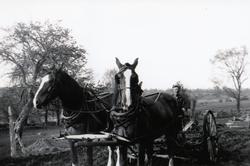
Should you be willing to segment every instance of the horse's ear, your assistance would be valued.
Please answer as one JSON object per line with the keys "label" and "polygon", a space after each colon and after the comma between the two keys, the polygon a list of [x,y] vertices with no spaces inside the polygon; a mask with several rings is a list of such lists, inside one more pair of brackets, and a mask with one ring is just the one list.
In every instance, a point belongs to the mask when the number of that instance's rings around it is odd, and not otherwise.
{"label": "horse's ear", "polygon": [[62,70],[64,67],[64,63],[60,64],[60,66],[58,68],[58,70]]}
{"label": "horse's ear", "polygon": [[57,65],[55,66],[54,64],[54,67],[52,71],[62,71],[63,67],[64,67],[62,63],[61,65]]}
{"label": "horse's ear", "polygon": [[56,70],[56,67],[54,63],[49,69],[52,73],[54,70]]}
{"label": "horse's ear", "polygon": [[132,65],[134,69],[135,69],[138,63],[138,59],[137,57]]}
{"label": "horse's ear", "polygon": [[142,87],[142,82],[143,84],[142,80],[139,84],[140,87]]}
{"label": "horse's ear", "polygon": [[116,63],[119,69],[123,66],[118,58],[116,56]]}
{"label": "horse's ear", "polygon": [[49,69],[49,70],[45,68],[42,68],[42,72],[47,73],[48,73],[52,70]]}

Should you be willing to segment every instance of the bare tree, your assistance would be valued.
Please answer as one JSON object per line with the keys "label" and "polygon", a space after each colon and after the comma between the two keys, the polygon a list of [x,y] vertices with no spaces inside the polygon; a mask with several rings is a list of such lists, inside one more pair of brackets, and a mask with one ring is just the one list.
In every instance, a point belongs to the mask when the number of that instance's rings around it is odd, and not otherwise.
{"label": "bare tree", "polygon": [[19,23],[8,29],[3,29],[6,34],[0,42],[0,61],[12,64],[13,66],[10,76],[12,80],[17,85],[23,87],[27,90],[27,101],[17,119],[15,127],[15,131],[19,139],[21,137],[24,123],[33,107],[32,101],[34,96],[34,92],[36,88],[35,85],[39,78],[53,66],[58,66],[62,67],[75,77],[80,77],[84,75],[86,70],[85,66],[86,64],[86,51],[78,45],[71,35],[69,30],[62,27],[57,24],[52,24],[48,22],[43,23],[37,22],[28,24]]}
{"label": "bare tree", "polygon": [[[246,57],[248,53],[246,47],[244,46],[240,48],[234,48],[223,50],[219,50],[212,60],[211,59],[212,64],[216,65],[216,67],[225,73],[231,78],[233,84],[233,88],[228,88],[230,87],[223,86],[223,90],[225,91],[227,95],[235,99],[237,104],[236,105],[237,110],[239,113],[240,109],[240,105],[242,89],[243,83],[247,80],[246,73],[246,67],[248,63],[247,62]],[[213,82],[216,82],[217,86],[221,83],[220,82],[218,78]]]}
{"label": "bare tree", "polygon": [[106,70],[106,71],[103,76],[103,83],[104,87],[108,89],[109,90],[111,90],[113,86],[114,77],[115,75],[118,71],[114,68],[112,69],[110,69]]}

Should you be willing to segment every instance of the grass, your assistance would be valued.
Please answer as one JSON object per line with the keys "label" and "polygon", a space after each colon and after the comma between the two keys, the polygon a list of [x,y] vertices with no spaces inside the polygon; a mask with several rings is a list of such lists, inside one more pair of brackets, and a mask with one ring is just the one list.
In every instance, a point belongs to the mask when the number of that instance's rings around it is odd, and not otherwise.
{"label": "grass", "polygon": [[[222,111],[236,111],[236,102],[227,102],[223,103],[217,102],[210,102],[212,103],[203,104],[199,104],[198,102],[196,109],[196,110],[200,111],[198,110],[205,110],[209,109],[215,111],[215,112]],[[250,100],[245,100],[247,101],[242,101],[241,104],[241,109],[244,111],[250,111]]]}

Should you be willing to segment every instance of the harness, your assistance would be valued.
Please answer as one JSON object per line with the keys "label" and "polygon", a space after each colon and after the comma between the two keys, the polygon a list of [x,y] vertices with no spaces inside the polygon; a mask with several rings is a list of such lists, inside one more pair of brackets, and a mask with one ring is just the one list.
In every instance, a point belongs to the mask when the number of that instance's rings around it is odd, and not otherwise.
{"label": "harness", "polygon": [[[145,106],[148,105],[143,102],[145,102],[142,96],[141,97],[142,91],[138,83],[138,78],[134,79],[136,80],[131,80],[135,82],[130,82],[130,87],[127,87],[122,84],[118,78],[122,78],[118,75],[122,73],[126,70],[131,68],[130,64],[126,65],[125,63],[125,66],[121,67],[120,70],[115,77],[116,81],[116,85],[114,95],[113,105],[111,112],[111,118],[113,122],[114,126],[113,132],[118,135],[129,138],[129,139],[138,140],[146,137],[149,135],[142,136],[138,134],[138,128],[140,124],[139,120],[143,118],[143,116],[147,116],[148,114]],[[122,107],[128,107],[127,106],[122,97],[123,97],[124,91],[124,90],[129,89],[130,89],[132,101],[131,105],[127,108],[125,109]],[[161,94],[162,93],[158,93],[157,96],[154,101],[150,102],[153,104],[158,100]],[[140,113],[143,113],[143,115],[139,117]],[[134,83],[134,87],[133,84],[131,83]]]}
{"label": "harness", "polygon": [[[90,93],[88,94],[94,98],[95,99],[87,100],[83,100],[80,110],[76,110],[65,107],[63,108],[64,110],[62,113],[62,118],[64,121],[67,128],[70,127],[78,122],[82,116],[80,115],[85,114],[86,114],[93,118],[98,124],[103,125],[104,125],[102,121],[98,118],[96,114],[101,112],[103,111],[107,111],[105,112],[109,113],[110,106],[106,103],[102,99],[108,97],[113,94],[107,94],[101,98],[99,97],[93,92],[85,90],[83,90],[83,94],[85,94]],[[70,112],[70,115],[66,115],[64,114],[68,112]],[[100,107],[102,108],[98,108],[98,104]]]}
{"label": "harness", "polygon": [[111,116],[115,122],[114,123],[114,127],[117,128],[122,127],[120,126],[127,128],[130,124],[127,123],[130,122],[136,118],[138,114],[139,111],[140,113],[141,106],[138,101],[137,106],[129,107],[132,109],[129,109],[129,110],[125,112],[121,112],[122,108],[115,108],[115,109],[111,111]]}
{"label": "harness", "polygon": [[[140,96],[137,102],[137,104],[131,107],[129,107],[128,111],[124,112],[122,112],[123,109],[118,107],[113,110],[112,110],[110,115],[112,119],[114,124],[114,128],[113,132],[116,132],[120,130],[125,130],[125,133],[129,127],[133,125],[134,125],[134,130],[136,130],[132,132],[135,134],[132,139],[131,142],[135,142],[145,138],[149,136],[150,135],[140,135],[136,134],[138,133],[137,125],[138,127],[138,119],[141,112],[142,114],[142,111],[146,111],[145,108],[145,106],[147,106],[155,104],[158,100],[161,95],[161,93],[155,93],[145,96]],[[144,98],[148,97],[156,95],[157,95],[155,99],[150,103],[144,103],[143,98]],[[127,137],[123,135],[121,135],[124,137]]]}

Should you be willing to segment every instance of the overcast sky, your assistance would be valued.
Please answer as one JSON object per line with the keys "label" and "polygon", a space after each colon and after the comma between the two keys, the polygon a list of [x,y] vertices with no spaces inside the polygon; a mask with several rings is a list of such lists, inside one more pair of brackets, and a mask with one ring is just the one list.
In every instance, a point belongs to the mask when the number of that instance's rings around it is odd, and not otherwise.
{"label": "overcast sky", "polygon": [[[169,88],[177,81],[181,81],[187,88],[213,88],[211,80],[215,74],[215,72],[209,60],[215,55],[218,49],[224,49],[234,47],[239,47],[244,45],[250,50],[250,1],[237,0],[233,1],[227,0],[199,0],[195,1],[179,0],[115,0],[111,1],[99,0],[67,0],[0,0],[0,27],[6,27],[11,26],[18,22],[41,21],[50,20],[52,23],[61,20],[64,27],[71,29],[73,35],[80,45],[84,46],[88,53],[88,67],[93,69],[96,80],[101,80],[104,72],[108,69],[115,67],[115,57],[117,57],[123,62],[133,62],[135,58],[139,57],[139,62],[137,70],[141,81],[143,81],[143,88],[159,88],[164,89]],[[4,86],[9,85],[6,77],[1,77],[0,86]],[[0,64],[0,76],[9,70],[4,68],[4,64]],[[248,81],[244,86],[250,88],[250,81]]]}

